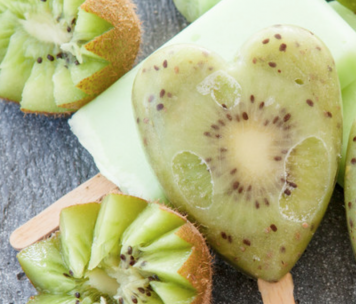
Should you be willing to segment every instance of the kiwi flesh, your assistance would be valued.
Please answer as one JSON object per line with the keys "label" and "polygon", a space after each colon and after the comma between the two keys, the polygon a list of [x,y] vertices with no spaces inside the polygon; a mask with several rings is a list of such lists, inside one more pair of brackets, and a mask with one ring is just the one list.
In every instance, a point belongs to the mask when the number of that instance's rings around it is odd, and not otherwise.
{"label": "kiwi flesh", "polygon": [[59,114],[69,114],[89,102],[107,88],[132,67],[140,45],[140,24],[133,5],[130,0],[78,0],[74,1],[64,0],[16,0],[12,1],[0,0],[0,21],[4,25],[0,31],[0,98],[20,103],[21,110],[28,113]]}
{"label": "kiwi flesh", "polygon": [[277,25],[258,32],[246,42],[233,63],[227,63],[218,55],[198,46],[190,45],[173,45],[160,50],[147,59],[137,74],[133,89],[133,102],[138,128],[150,162],[170,202],[198,222],[211,245],[225,258],[248,275],[270,281],[277,281],[289,271],[301,256],[319,224],[326,209],[334,187],[341,147],[342,124],[340,88],[333,58],[325,45],[313,33],[295,26]]}
{"label": "kiwi flesh", "polygon": [[101,203],[91,203],[72,206],[62,210],[60,218],[60,230],[48,239],[39,242],[21,251],[18,255],[18,259],[24,271],[39,293],[30,299],[28,303],[114,303],[138,303],[167,304],[178,303],[187,304],[192,303],[199,304],[210,303],[212,274],[210,254],[204,239],[195,227],[179,214],[164,206],[137,198],[121,194],[108,194]]}

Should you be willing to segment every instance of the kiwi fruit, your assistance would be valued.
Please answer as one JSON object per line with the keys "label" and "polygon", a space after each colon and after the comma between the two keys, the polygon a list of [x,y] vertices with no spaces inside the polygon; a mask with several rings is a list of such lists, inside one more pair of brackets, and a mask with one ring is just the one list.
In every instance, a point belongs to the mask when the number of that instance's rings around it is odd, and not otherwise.
{"label": "kiwi fruit", "polygon": [[352,125],[350,130],[345,161],[344,191],[345,207],[346,213],[347,225],[353,250],[356,257],[356,186],[355,188],[356,182],[356,121],[354,121]]}
{"label": "kiwi fruit", "polygon": [[161,205],[123,194],[108,194],[101,203],[90,203],[77,205],[62,209],[60,217],[60,230],[50,237],[23,250],[17,256],[20,263],[27,276],[38,291],[38,295],[31,298],[28,303],[99,303],[119,303],[138,303],[169,304],[176,303],[187,304],[191,303],[198,304],[210,303],[212,283],[211,257],[204,239],[197,229],[181,215]]}
{"label": "kiwi fruit", "polygon": [[179,12],[185,17],[188,22],[192,22],[194,21],[201,16],[219,2],[221,1],[219,0],[173,0],[174,3]]}
{"label": "kiwi fruit", "polygon": [[333,191],[340,156],[342,131],[341,94],[334,61],[327,47],[311,32],[295,26],[277,25],[259,31],[246,42],[233,63],[227,63],[218,55],[196,45],[174,45],[161,49],[147,59],[137,74],[133,89],[133,102],[136,119],[143,146],[150,162],[170,202],[199,224],[211,245],[226,259],[248,275],[268,281],[278,281],[291,269],[305,250],[324,214]]}
{"label": "kiwi fruit", "polygon": [[21,110],[27,113],[60,114],[69,114],[87,103],[107,88],[121,76],[131,68],[138,52],[140,43],[140,23],[131,0],[15,0],[11,1],[0,0],[0,21],[2,25],[0,32],[0,98],[20,103]]}

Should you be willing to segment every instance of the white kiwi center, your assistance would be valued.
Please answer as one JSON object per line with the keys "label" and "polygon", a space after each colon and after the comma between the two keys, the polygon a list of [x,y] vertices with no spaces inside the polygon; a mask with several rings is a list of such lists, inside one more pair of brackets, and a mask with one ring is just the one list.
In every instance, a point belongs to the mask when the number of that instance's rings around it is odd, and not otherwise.
{"label": "white kiwi center", "polygon": [[20,21],[25,31],[30,35],[35,38],[39,41],[47,43],[52,43],[56,45],[61,45],[70,41],[72,37],[72,33],[67,31],[66,26],[60,22],[56,22],[51,14],[47,13],[35,14],[27,13],[25,15],[26,19]]}
{"label": "white kiwi center", "polygon": [[236,157],[235,162],[239,163],[239,167],[243,168],[243,172],[249,176],[253,176],[256,178],[262,178],[269,175],[275,166],[274,165],[271,160],[271,147],[273,147],[273,135],[266,130],[261,130],[260,128],[256,128],[250,125],[249,127],[242,132],[236,132],[233,136],[233,153]]}
{"label": "white kiwi center", "polygon": [[87,272],[85,276],[89,279],[86,284],[94,288],[102,294],[106,294],[116,299],[121,304],[124,299],[132,301],[133,298],[138,301],[139,300],[145,302],[152,295],[147,295],[149,283],[149,278],[143,277],[139,270],[133,267],[129,266],[125,262],[121,261],[120,265],[116,267],[115,266],[102,269],[98,267],[92,270]]}

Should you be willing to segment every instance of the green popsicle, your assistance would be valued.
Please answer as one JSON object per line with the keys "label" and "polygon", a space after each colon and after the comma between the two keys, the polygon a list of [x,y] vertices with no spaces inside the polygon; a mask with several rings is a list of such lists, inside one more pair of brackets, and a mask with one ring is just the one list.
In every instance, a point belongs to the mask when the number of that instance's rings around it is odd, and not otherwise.
{"label": "green popsicle", "polygon": [[[168,43],[194,43],[205,47],[215,52],[228,62],[232,61],[241,45],[254,33],[263,28],[271,25],[284,23],[298,25],[310,30],[323,40],[330,50],[335,60],[340,80],[341,88],[344,88],[356,79],[356,34],[344,20],[323,0],[273,0],[269,1],[259,0],[225,0],[218,4]],[[131,71],[95,100],[76,113],[70,121],[71,128],[84,147],[89,150],[102,174],[115,183],[125,192],[153,200],[158,198],[164,199],[163,192],[146,159],[140,143],[131,105],[131,93],[133,81],[138,68]]]}

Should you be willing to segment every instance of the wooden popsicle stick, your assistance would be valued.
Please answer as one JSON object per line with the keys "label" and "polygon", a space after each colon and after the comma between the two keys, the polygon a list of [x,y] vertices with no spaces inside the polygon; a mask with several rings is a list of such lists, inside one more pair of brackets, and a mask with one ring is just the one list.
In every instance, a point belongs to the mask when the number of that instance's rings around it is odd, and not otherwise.
{"label": "wooden popsicle stick", "polygon": [[264,304],[295,304],[294,296],[293,294],[294,286],[292,276],[289,272],[288,274],[284,276],[281,280],[275,283],[271,283],[260,279],[258,279],[258,287],[261,294],[262,298]]}
{"label": "wooden popsicle stick", "polygon": [[20,250],[48,236],[55,231],[58,230],[59,224],[59,219],[60,211],[64,208],[72,205],[98,201],[107,194],[114,191],[119,191],[118,187],[100,174],[98,174],[92,178],[67,194],[65,195],[29,221],[15,230],[10,237],[10,243],[13,248],[17,250]]}

